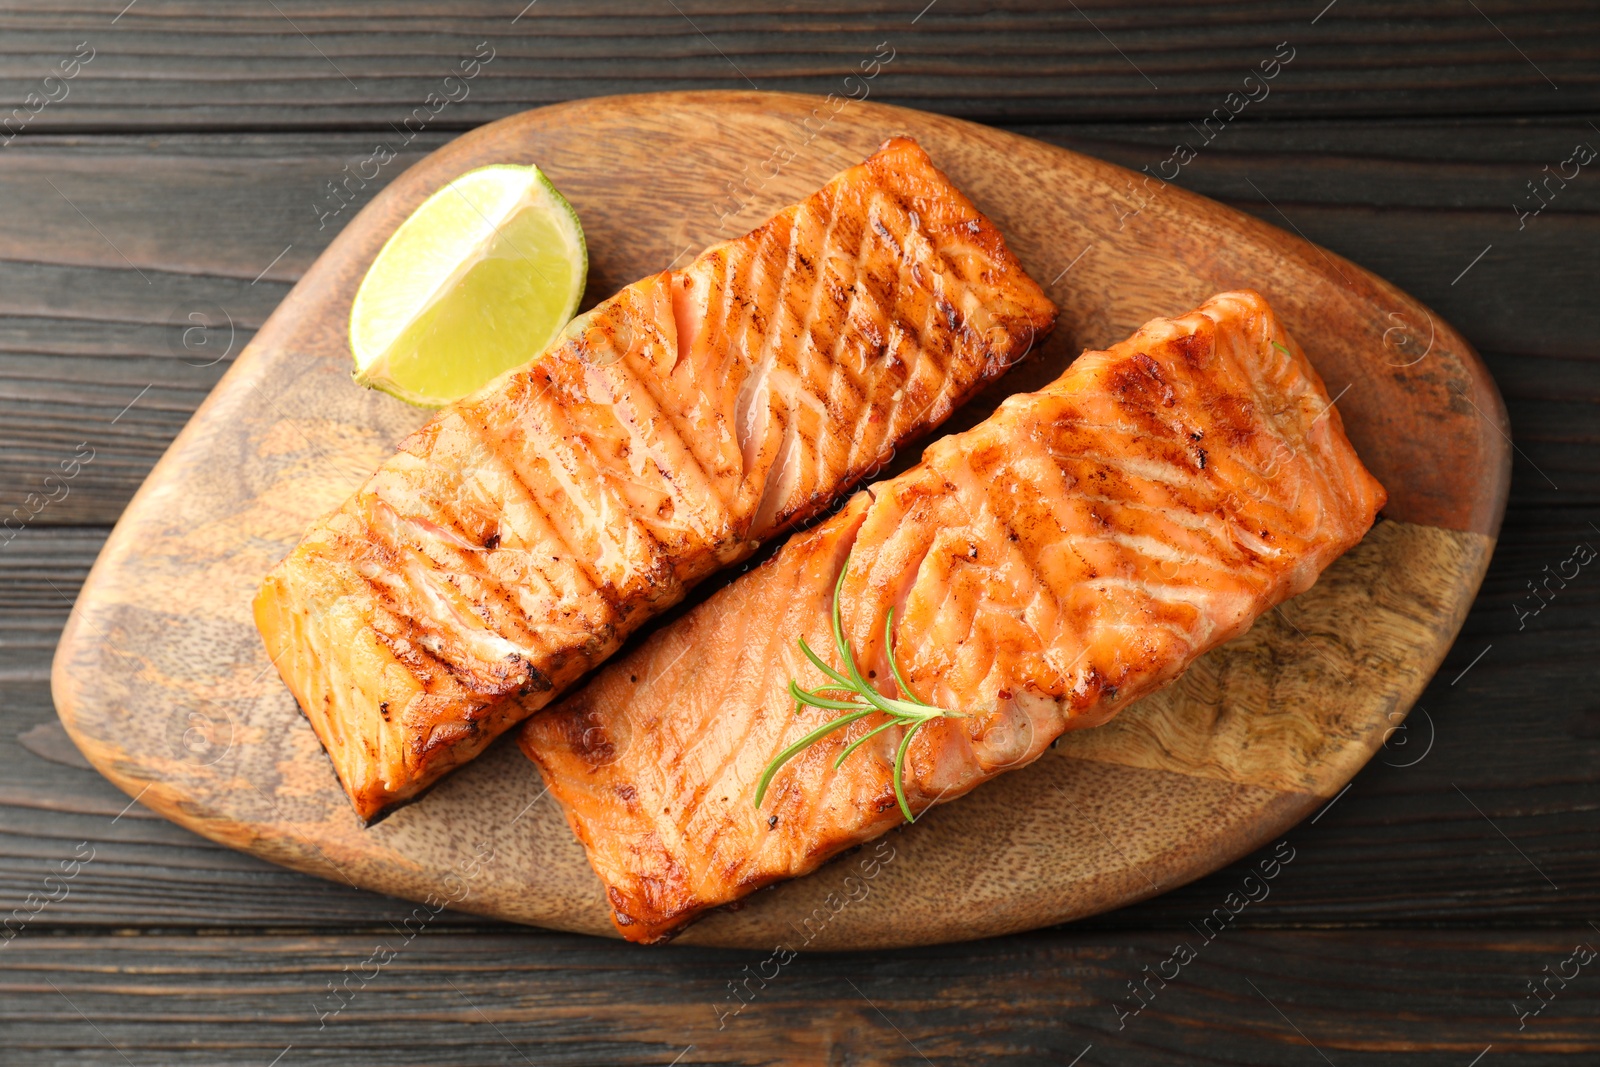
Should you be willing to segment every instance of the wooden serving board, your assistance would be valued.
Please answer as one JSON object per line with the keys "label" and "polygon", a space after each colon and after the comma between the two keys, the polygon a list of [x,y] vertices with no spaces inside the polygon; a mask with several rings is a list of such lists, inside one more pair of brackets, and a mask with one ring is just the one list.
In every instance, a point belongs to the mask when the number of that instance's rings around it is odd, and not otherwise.
{"label": "wooden serving board", "polygon": [[910,134],[1002,230],[1021,260],[1063,309],[1058,328],[1040,352],[952,419],[951,429],[981,420],[1006,393],[1050,381],[1083,349],[1117,342],[1150,317],[1185,312],[1218,290],[1253,286],[1269,299],[1329,383],[1358,452],[1391,493],[1382,522],[1315,586],[1106,727],[1070,736],[1043,758],[823,869],[705,918],[682,941],[761,948],[869,948],[979,937],[1072,919],[1165,891],[1266,844],[1339,790],[1400,722],[1449,648],[1486,569],[1507,496],[1509,445],[1501,399],[1475,353],[1448,325],[1388,283],[1279,229],[1151,178],[995,129],[899,108],[786,94],[700,92],[593,99],[516,115],[465,135],[400,176],[348,225],[280,306],[170,448],[125,513],[84,586],[55,658],[54,695],[63,723],[86,756],[119,787],[178,824],[278,863],[394,895],[547,927],[611,934],[601,886],[535,770],[508,741],[369,830],[358,824],[312,731],[267,660],[249,612],[256,585],[314,518],[342,501],[426,414],[350,382],[345,330],[352,293],[385,238],[429,194],[460,172],[493,162],[537,162],[579,210],[590,245],[589,302],[756,224],[896,134]]}

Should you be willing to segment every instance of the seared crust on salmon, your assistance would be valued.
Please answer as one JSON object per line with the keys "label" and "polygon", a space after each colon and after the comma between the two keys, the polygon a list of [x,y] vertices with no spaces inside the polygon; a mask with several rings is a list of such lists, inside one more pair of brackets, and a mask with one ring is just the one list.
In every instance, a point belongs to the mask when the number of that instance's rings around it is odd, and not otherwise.
{"label": "seared crust on salmon", "polygon": [[577,320],[544,356],[441,411],[336,512],[318,523],[262,584],[254,612],[269,653],[313,725],[359,815],[366,819],[415,794],[556,695],[612,652],[640,623],[677,602],[695,581],[748,555],[759,542],[828,506],[904,441],[937,425],[961,401],[1020,357],[1054,322],[1056,310],[1007,249],[999,233],[909,139],[897,139],[747,236],[709,248],[687,267],[636,282]]}
{"label": "seared crust on salmon", "polygon": [[937,719],[915,734],[907,754],[904,789],[913,811],[953,799],[1007,769],[1028,765],[1063,731],[1097,725],[1177,676],[1202,653],[1245,632],[1261,612],[1309,587],[1331,562],[1362,539],[1386,496],[1359,460],[1314,369],[1257,293],[1232,291],[1175,320],[1155,320],[1109,351],[1087,353],[1040,393],[1013,395],[982,425],[932,444],[919,467],[858,493],[841,512],[602,670],[578,693],[529,722],[518,738],[561,804],[606,888],[618,930],[632,941],[658,941],[701,913],[774,881],[799,875],[902,822],[890,775],[904,729],[894,725],[833,766],[845,747],[887,721],[877,713],[825,737],[779,769],[760,808],[754,802],[762,772],[778,753],[839,713],[795,706],[788,682],[813,690],[828,681],[796,648],[800,636],[842,670],[829,629],[836,579],[849,559],[839,598],[844,632],[862,672],[888,697],[899,697],[883,639],[892,608],[895,654],[914,697],[965,717]]}

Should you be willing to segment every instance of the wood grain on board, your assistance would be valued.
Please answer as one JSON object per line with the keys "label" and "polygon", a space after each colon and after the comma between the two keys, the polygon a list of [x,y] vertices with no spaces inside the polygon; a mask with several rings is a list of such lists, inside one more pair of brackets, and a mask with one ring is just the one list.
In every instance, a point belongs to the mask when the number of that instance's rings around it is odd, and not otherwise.
{"label": "wood grain on board", "polygon": [[[445,179],[488,161],[538,161],[580,210],[591,243],[590,303],[636,277],[761,220],[896,133],[910,133],[1004,231],[1020,258],[1063,308],[1062,323],[1040,355],[960,413],[960,422],[980,419],[1006,392],[1047,382],[1082,348],[1109,344],[1152,316],[1186,310],[1217,290],[1248,285],[1263,292],[1318,365],[1362,457],[1391,492],[1385,521],[1313,589],[1189,676],[1163,711],[1181,724],[1165,732],[1132,728],[1080,755],[1070,746],[893,836],[898,854],[869,900],[823,930],[810,948],[904,944],[1005,932],[1103,910],[1187,881],[1257,846],[1335,793],[1399,721],[1445,653],[1480,582],[1505,501],[1509,453],[1498,394],[1472,350],[1447,324],[1392,286],[1281,231],[1170,186],[1147,186],[1115,167],[995,130],[873,104],[850,105],[817,126],[815,98],[753,93],[685,94],[586,101],[513,117],[463,137],[397,179],[337,238],[262,328],[136,496],[82,592],[58,653],[54,689],[63,720],[91,761],[131,796],[200,833],[300,869],[414,899],[436,893],[466,910],[571,930],[608,931],[598,884],[530,766],[504,744],[370,831],[359,828],[309,728],[267,664],[247,611],[256,583],[310,522],[355,486],[423,415],[348,383],[343,323],[359,276],[393,226]],[[706,920],[684,940],[764,945],[817,908],[848,859]],[[794,150],[777,173],[727,189],[753,145]],[[1278,760],[1221,751],[1233,745],[1276,748]],[[1237,731],[1237,713],[1248,706],[1261,730]],[[1113,847],[1094,825],[1120,827]]]}

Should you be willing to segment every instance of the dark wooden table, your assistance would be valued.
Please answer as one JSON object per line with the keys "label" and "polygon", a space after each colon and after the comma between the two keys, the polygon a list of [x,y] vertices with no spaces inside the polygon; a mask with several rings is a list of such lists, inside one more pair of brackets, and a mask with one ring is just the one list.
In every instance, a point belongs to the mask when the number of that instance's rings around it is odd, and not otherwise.
{"label": "dark wooden table", "polygon": [[[0,12],[0,511],[0,704],[0,1062],[24,1064],[691,1064],[702,1063],[1407,1064],[1500,1067],[1600,1056],[1600,564],[1572,570],[1575,546],[1600,544],[1600,161],[1575,165],[1575,146],[1600,152],[1600,6],[1588,1],[1444,0],[1420,3],[1043,4],[690,2],[344,3],[36,2]],[[1325,811],[1287,835],[1294,860],[1209,944],[1192,927],[1242,883],[1244,863],[1152,901],[1087,922],[1008,938],[903,952],[799,957],[770,982],[740,984],[766,954],[632,946],[443,914],[408,944],[394,926],[411,906],[301,876],[204,841],[148,813],[90,771],[56,722],[48,685],[49,658],[80,581],[139,481],[239,350],[354,208],[408,163],[469,127],[522,109],[587,95],[695,86],[830,91],[883,41],[895,50],[873,98],[991,122],[1135,168],[1155,165],[1284,41],[1294,56],[1279,78],[1184,169],[1177,181],[1328,246],[1404,286],[1460,328],[1483,353],[1506,398],[1518,449],[1501,547],[1461,637],[1406,730]],[[330,192],[483,41],[494,55],[466,96],[439,109],[404,154],[330,217]],[[1146,981],[1183,941],[1199,954],[1171,982]]]}

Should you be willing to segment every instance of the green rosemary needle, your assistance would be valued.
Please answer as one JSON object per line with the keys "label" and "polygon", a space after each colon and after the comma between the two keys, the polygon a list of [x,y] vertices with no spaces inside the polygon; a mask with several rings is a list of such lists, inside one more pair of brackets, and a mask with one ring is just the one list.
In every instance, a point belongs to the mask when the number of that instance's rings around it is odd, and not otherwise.
{"label": "green rosemary needle", "polygon": [[[757,788],[755,803],[759,807],[775,774],[792,758],[826,736],[870,715],[885,714],[888,719],[847,746],[833,762],[836,770],[851,753],[873,737],[897,725],[906,728],[896,754],[893,769],[893,787],[900,807],[907,821],[915,821],[903,790],[904,765],[913,737],[920,728],[935,719],[965,717],[963,713],[932,706],[918,699],[907,683],[896,660],[893,641],[893,608],[887,614],[884,637],[888,661],[902,697],[892,698],[882,695],[861,675],[843,631],[839,599],[850,562],[847,557],[836,582],[832,610],[832,633],[844,673],[834,669],[810,648],[803,637],[797,639],[801,652],[832,682],[808,691],[792,679],[788,687],[798,713],[801,705],[846,712],[805,735],[778,754],[766,768]],[[845,694],[843,699],[825,694]]]}

